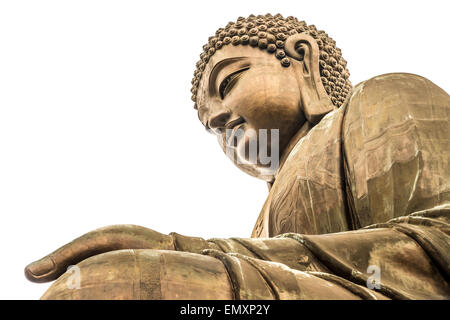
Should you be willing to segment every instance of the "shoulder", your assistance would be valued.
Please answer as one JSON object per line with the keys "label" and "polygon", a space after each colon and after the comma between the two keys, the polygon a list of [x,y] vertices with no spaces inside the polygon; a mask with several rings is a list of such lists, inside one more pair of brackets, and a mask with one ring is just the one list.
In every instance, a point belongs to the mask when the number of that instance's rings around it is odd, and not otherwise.
{"label": "shoulder", "polygon": [[363,99],[364,105],[383,105],[387,107],[391,104],[397,104],[399,101],[403,105],[413,102],[423,102],[430,103],[430,97],[441,99],[448,99],[448,94],[442,89],[426,78],[415,74],[407,73],[389,73],[376,76],[362,82],[355,86],[351,97],[349,101],[349,107],[351,108],[355,102],[361,102],[360,99]]}
{"label": "shoulder", "polygon": [[408,84],[408,86],[415,85],[422,86],[426,84],[431,84],[435,86],[430,80],[422,76],[416,74],[408,73],[386,73],[388,74],[383,74],[375,76],[367,80],[361,82],[354,87],[356,88],[360,86],[375,84],[391,84],[395,83],[402,84],[400,83]]}
{"label": "shoulder", "polygon": [[364,226],[379,221],[384,221],[438,204],[443,197],[439,193],[447,192],[443,183],[447,171],[448,148],[450,96],[443,90],[426,78],[417,75],[404,73],[392,73],[375,77],[356,85],[346,107],[343,123],[343,147],[347,180],[352,211],[358,214],[359,225]]}
{"label": "shoulder", "polygon": [[345,137],[356,126],[361,128],[363,137],[367,140],[377,137],[386,132],[387,127],[395,128],[405,127],[425,121],[429,124],[436,121],[448,121],[448,110],[450,106],[450,96],[443,90],[426,78],[414,74],[404,73],[392,73],[377,76],[360,83],[355,87],[346,107],[343,129]]}

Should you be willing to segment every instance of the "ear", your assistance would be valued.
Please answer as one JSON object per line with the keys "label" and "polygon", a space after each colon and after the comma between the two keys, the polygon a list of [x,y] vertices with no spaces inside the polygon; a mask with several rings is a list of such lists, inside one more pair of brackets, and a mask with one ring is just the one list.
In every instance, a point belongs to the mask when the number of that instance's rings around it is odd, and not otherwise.
{"label": "ear", "polygon": [[305,115],[309,123],[315,124],[319,122],[324,115],[336,109],[325,90],[320,77],[319,61],[320,51],[315,39],[308,35],[302,33],[290,36],[285,43],[285,51],[288,56],[299,62],[298,66],[300,66],[297,71],[302,100]]}

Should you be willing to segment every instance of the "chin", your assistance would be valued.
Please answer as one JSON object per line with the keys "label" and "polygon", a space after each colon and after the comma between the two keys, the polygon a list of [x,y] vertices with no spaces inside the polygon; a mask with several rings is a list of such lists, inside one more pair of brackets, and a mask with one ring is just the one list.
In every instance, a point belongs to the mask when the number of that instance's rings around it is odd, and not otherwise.
{"label": "chin", "polygon": [[248,152],[244,151],[249,150],[247,145],[243,142],[243,146],[238,146],[238,148],[233,150],[237,151],[236,152],[234,157],[230,157],[237,167],[246,173],[252,176],[265,181],[269,182],[273,181],[278,170],[279,158],[277,154],[275,159],[261,159],[260,157],[256,157],[256,159],[251,159]]}
{"label": "chin", "polygon": [[235,163],[238,168],[244,172],[256,178],[263,180],[267,182],[273,182],[275,178],[277,171],[269,167],[253,165],[253,164],[240,163],[238,164]]}
{"label": "chin", "polygon": [[[277,172],[279,164],[279,148],[278,144],[272,145],[270,141],[266,142],[259,140],[258,135],[255,135],[255,129],[243,128],[245,132],[244,135],[237,137],[237,140],[228,140],[223,136],[218,136],[219,143],[227,156],[239,169],[252,176],[268,182],[272,182]],[[260,154],[261,147],[265,149],[265,154]]]}

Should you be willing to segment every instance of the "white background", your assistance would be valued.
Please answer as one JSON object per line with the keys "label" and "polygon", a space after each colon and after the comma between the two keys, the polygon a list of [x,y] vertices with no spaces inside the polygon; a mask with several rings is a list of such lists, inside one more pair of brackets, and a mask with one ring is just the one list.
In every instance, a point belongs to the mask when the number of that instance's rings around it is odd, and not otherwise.
{"label": "white background", "polygon": [[425,76],[449,92],[449,10],[445,1],[260,1],[252,3],[240,0],[214,1],[23,1],[0,1],[0,208],[1,224],[0,299],[38,299],[49,285],[28,283],[23,274],[24,266],[88,231],[111,224],[138,224],[165,233],[173,231],[183,234],[205,237],[249,236],[267,194],[266,183],[241,173],[223,154],[214,137],[205,131],[198,120],[190,98],[191,77],[202,46],[217,28],[238,17],[253,14],[278,13],[295,16],[328,32],[336,41],[349,65],[353,84],[379,74],[391,72],[410,72]]}

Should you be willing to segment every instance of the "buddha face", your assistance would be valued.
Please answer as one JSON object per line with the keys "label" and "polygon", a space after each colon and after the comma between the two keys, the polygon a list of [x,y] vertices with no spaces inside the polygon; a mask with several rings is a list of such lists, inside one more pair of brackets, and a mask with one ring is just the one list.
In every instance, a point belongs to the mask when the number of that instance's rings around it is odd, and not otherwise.
{"label": "buddha face", "polygon": [[[302,65],[293,60],[289,68],[283,67],[275,57],[267,52],[253,47],[240,45],[236,46],[229,45],[216,52],[207,63],[200,83],[197,96],[198,114],[200,120],[209,131],[217,136],[219,143],[224,151],[239,168],[252,175],[268,181],[272,180],[277,168],[272,162],[262,161],[260,154],[270,155],[271,160],[278,160],[291,139],[306,121],[303,111],[298,80],[298,68]],[[251,149],[257,146],[256,159],[251,157]]]}

